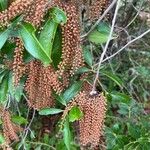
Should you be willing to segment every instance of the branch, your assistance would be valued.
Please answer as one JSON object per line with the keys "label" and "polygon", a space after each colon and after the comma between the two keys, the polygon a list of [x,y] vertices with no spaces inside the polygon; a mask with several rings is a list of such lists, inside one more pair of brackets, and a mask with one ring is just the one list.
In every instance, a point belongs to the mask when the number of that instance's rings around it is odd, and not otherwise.
{"label": "branch", "polygon": [[81,34],[81,39],[82,39],[88,36],[95,28],[99,23],[106,15],[113,7],[117,1],[118,0],[113,0],[113,1],[110,5],[105,11],[102,15],[101,17],[100,15],[100,17],[96,22],[86,34],[82,35]]}
{"label": "branch", "polygon": [[104,62],[114,57],[121,52],[127,47],[136,41],[140,39],[149,33],[150,33],[150,29],[146,31],[139,36],[129,42],[119,50],[115,53],[108,57],[103,60],[102,62]]}
{"label": "branch", "polygon": [[111,41],[114,29],[117,16],[120,4],[120,0],[118,0],[115,11],[114,16],[112,22],[111,30],[106,44],[99,60],[99,62],[97,70],[95,79],[93,84],[92,91],[91,90],[90,94],[93,95],[97,93],[96,90],[96,84],[99,77],[99,71],[105,55],[107,51],[110,41]]}

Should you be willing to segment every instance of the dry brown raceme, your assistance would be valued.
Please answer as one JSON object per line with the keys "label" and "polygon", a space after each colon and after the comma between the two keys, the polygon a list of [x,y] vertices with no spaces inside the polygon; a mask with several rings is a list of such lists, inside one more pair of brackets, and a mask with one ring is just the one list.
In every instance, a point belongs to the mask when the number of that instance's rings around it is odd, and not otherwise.
{"label": "dry brown raceme", "polygon": [[62,118],[64,120],[71,108],[77,105],[78,106],[79,106],[84,115],[84,117],[79,120],[79,124],[80,140],[81,145],[85,146],[90,145],[93,147],[97,146],[98,145],[102,135],[103,135],[104,122],[106,110],[106,98],[101,94],[93,96],[89,95],[89,92],[87,91],[82,91],[77,95],[73,101],[69,103],[64,112]]}
{"label": "dry brown raceme", "polygon": [[19,139],[19,138],[17,134],[19,128],[11,121],[11,116],[9,111],[5,109],[1,106],[0,107],[0,117],[2,121],[3,122],[2,127],[3,132],[6,144],[8,144],[12,141],[18,141]]}

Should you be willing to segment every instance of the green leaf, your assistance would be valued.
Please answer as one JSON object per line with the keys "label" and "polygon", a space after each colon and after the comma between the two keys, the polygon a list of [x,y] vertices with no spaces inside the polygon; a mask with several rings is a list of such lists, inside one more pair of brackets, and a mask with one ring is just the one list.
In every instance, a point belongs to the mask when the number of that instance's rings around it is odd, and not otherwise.
{"label": "green leaf", "polygon": [[111,29],[108,23],[106,22],[102,22],[98,24],[96,28],[99,32],[106,34],[109,34],[111,30]]}
{"label": "green leaf", "polygon": [[2,134],[0,134],[0,144],[3,144],[5,141],[4,136],[3,138]]}
{"label": "green leaf", "polygon": [[[110,27],[107,25],[109,24],[107,24],[103,22],[104,23],[100,23],[95,30],[94,30],[90,33],[88,37],[89,41],[90,41],[96,44],[102,44],[107,42],[110,32]],[[116,38],[116,37],[115,33],[112,38],[112,39]]]}
{"label": "green leaf", "polygon": [[0,125],[4,123],[3,122],[1,118],[0,119]]}
{"label": "green leaf", "polygon": [[109,78],[113,81],[119,86],[122,87],[123,86],[123,82],[117,75],[110,72],[105,71],[101,71],[101,73]]}
{"label": "green leaf", "polygon": [[51,63],[51,59],[48,53],[46,53],[44,49],[36,37],[34,33],[35,31],[34,27],[31,24],[27,23],[22,23],[24,24],[20,24],[20,27],[19,32],[22,40],[27,51],[34,57],[42,61],[44,65],[47,65]]}
{"label": "green leaf", "polygon": [[72,122],[73,122],[82,118],[83,117],[83,113],[80,109],[79,107],[75,106],[70,110],[69,115],[69,121]]}
{"label": "green leaf", "polygon": [[62,39],[61,30],[62,29],[58,28],[56,33],[53,45],[52,52],[52,62],[54,67],[57,68],[57,67],[61,60],[62,50]]}
{"label": "green leaf", "polygon": [[67,18],[65,12],[58,8],[59,7],[54,7],[53,9],[52,7],[50,14],[52,17],[52,18],[54,21],[55,22],[59,24],[63,24],[67,22]]}
{"label": "green leaf", "polygon": [[90,66],[94,65],[93,64],[93,57],[91,53],[88,49],[84,49],[84,59],[86,63]]}
{"label": "green leaf", "polygon": [[40,115],[50,115],[57,114],[63,112],[63,110],[55,108],[44,108],[45,109],[41,109],[39,112]]}
{"label": "green leaf", "polygon": [[6,101],[7,96],[8,92],[8,78],[4,78],[1,84],[0,85],[0,103],[4,103],[2,102]]}
{"label": "green leaf", "polygon": [[73,84],[73,85],[64,92],[63,97],[66,102],[69,102],[72,98],[78,94],[79,91],[80,93],[82,85],[82,81],[80,81]]}
{"label": "green leaf", "polygon": [[7,70],[2,70],[0,73],[0,85],[2,83],[3,79],[8,72]]}
{"label": "green leaf", "polygon": [[85,73],[90,72],[90,69],[86,67],[82,67],[78,69],[75,74],[81,74]]}
{"label": "green leaf", "polygon": [[23,93],[25,80],[23,79],[22,79],[17,87],[14,86],[12,72],[10,72],[9,77],[8,86],[8,90],[11,95],[12,96],[13,96],[16,101],[19,102],[21,100]]}
{"label": "green leaf", "polygon": [[14,28],[17,24],[22,18],[22,16],[20,16],[16,18],[10,25],[6,30],[0,32],[0,50],[6,42],[9,37],[9,35],[10,37],[12,33],[14,29]]}
{"label": "green leaf", "polygon": [[11,119],[15,124],[22,125],[26,125],[28,123],[27,119],[23,118],[25,117],[17,116],[12,116]]}
{"label": "green leaf", "polygon": [[0,33],[0,49],[1,49],[7,40],[11,32],[10,28],[9,28],[5,30]]}
{"label": "green leaf", "polygon": [[0,0],[0,2],[1,10],[5,10],[7,8],[8,4],[8,0]]}
{"label": "green leaf", "polygon": [[54,98],[63,105],[66,106],[66,102],[63,97],[62,95],[58,95],[54,93],[53,94]]}
{"label": "green leaf", "polygon": [[64,142],[67,148],[67,150],[71,150],[71,133],[69,125],[69,121],[67,117],[64,123],[63,134]]}
{"label": "green leaf", "polygon": [[110,93],[111,97],[112,97],[112,101],[115,101],[125,103],[127,104],[130,103],[131,99],[131,97],[123,93],[117,92],[113,91],[115,92]]}
{"label": "green leaf", "polygon": [[40,34],[39,41],[43,47],[47,55],[51,57],[51,53],[54,40],[58,25],[58,24],[51,19],[48,19],[48,20],[44,26],[43,29]]}

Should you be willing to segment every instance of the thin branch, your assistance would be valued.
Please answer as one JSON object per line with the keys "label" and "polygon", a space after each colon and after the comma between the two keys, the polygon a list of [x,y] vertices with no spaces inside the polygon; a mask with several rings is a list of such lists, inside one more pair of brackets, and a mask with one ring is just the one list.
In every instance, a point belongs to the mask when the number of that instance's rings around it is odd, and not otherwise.
{"label": "thin branch", "polygon": [[114,16],[112,22],[112,24],[109,36],[106,44],[99,60],[99,62],[96,75],[93,85],[92,90],[90,94],[92,95],[97,93],[96,90],[96,84],[99,77],[99,71],[103,60],[108,48],[110,42],[112,38],[113,33],[115,25],[118,12],[120,4],[120,0],[118,0],[115,11]]}
{"label": "thin branch", "polygon": [[150,29],[146,31],[139,36],[129,42],[125,45],[119,50],[115,53],[108,57],[103,60],[102,62],[104,62],[114,57],[121,52],[130,45],[136,41],[140,39],[149,33],[150,33]]}
{"label": "thin branch", "polygon": [[118,0],[113,0],[113,1],[110,5],[104,12],[102,15],[101,17],[100,15],[100,17],[96,22],[86,34],[82,35],[81,34],[81,39],[82,39],[88,36],[96,27],[99,23],[107,14],[113,7],[117,1]]}

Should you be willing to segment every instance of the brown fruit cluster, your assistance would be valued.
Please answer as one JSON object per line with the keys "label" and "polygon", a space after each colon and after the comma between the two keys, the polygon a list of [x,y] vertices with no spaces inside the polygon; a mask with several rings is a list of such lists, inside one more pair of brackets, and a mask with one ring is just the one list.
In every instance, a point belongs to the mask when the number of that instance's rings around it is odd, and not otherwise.
{"label": "brown fruit cluster", "polygon": [[107,6],[109,2],[109,0],[93,0],[90,7],[89,14],[89,19],[93,21],[93,20],[98,19],[101,14],[102,14],[104,10]]}
{"label": "brown fruit cluster", "polygon": [[89,92],[85,91],[83,91],[79,93],[75,98],[66,108],[63,114],[62,119],[64,120],[66,116],[73,106],[77,105],[78,106],[79,106],[84,115],[84,117],[79,120],[80,142],[82,146],[88,146],[90,145],[93,147],[97,146],[99,143],[100,139],[103,134],[104,122],[106,110],[106,100],[103,94],[93,96],[89,95]]}
{"label": "brown fruit cluster", "polygon": [[17,0],[13,2],[12,2],[9,7],[9,8],[1,12],[0,13],[0,24],[2,27],[5,26],[9,25],[10,21],[18,15],[19,15],[25,12],[31,4],[33,1],[34,0]]}
{"label": "brown fruit cluster", "polygon": [[31,23],[37,27],[39,27],[43,21],[44,16],[47,10],[47,8],[46,10],[49,0],[34,0],[33,4],[31,5],[30,6],[26,13],[26,16],[25,21],[26,21],[30,23]]}
{"label": "brown fruit cluster", "polygon": [[12,124],[11,117],[11,116],[8,110],[6,110],[2,107],[0,107],[0,113],[3,124],[3,135],[4,133],[5,143],[8,144],[12,142],[10,141],[18,141],[19,139],[18,135],[17,134],[18,130],[19,132],[19,127],[13,123]]}
{"label": "brown fruit cluster", "polygon": [[58,79],[57,75],[55,71],[52,67],[53,66],[45,67],[38,61],[33,61],[31,62],[30,62],[28,70],[29,70],[28,74],[28,78],[26,82],[25,89],[27,96],[29,106],[38,110],[43,108],[50,107],[54,106],[54,100],[51,94],[52,94],[52,90],[53,90],[58,94],[62,92],[63,88],[62,84],[61,83]]}
{"label": "brown fruit cluster", "polygon": [[69,69],[70,75],[73,75],[76,70],[83,64],[82,55],[82,51],[80,45],[80,36],[79,19],[77,14],[77,10],[75,6],[70,3],[68,4],[67,2],[65,5],[65,2],[62,6],[62,9],[66,12],[67,16],[68,19],[66,24],[62,26],[62,61],[59,65],[59,73],[61,77],[65,71]]}
{"label": "brown fruit cluster", "polygon": [[16,39],[15,41],[16,45],[16,47],[14,51],[14,55],[13,68],[13,77],[14,85],[17,86],[18,86],[21,78],[25,72],[25,69],[23,59],[23,53],[24,47],[22,41],[20,39]]}

